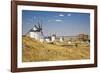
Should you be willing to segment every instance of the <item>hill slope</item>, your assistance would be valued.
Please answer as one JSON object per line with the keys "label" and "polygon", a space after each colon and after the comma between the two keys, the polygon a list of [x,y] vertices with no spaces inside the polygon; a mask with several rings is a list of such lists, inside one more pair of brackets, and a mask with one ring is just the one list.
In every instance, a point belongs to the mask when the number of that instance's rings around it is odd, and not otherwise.
{"label": "hill slope", "polygon": [[89,47],[76,47],[78,48],[72,47],[73,48],[68,47],[64,47],[52,44],[42,43],[38,41],[37,41],[34,39],[32,39],[28,37],[23,37],[23,41],[22,39],[23,43],[22,56],[22,61],[25,62],[40,61],[48,61],[63,60],[74,60],[85,59],[89,59],[90,53]]}

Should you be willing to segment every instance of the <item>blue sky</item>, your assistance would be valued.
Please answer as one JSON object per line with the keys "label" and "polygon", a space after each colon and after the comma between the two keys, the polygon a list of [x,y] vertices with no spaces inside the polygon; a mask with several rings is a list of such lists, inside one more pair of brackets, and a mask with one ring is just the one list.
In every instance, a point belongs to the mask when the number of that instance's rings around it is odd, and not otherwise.
{"label": "blue sky", "polygon": [[90,14],[88,13],[83,13],[67,12],[60,12],[44,11],[37,11],[27,10],[23,10],[22,13],[22,27],[23,25],[22,31],[23,31],[22,33],[24,34],[28,32],[34,25],[38,23],[38,21],[42,21],[42,23],[43,31],[44,35],[48,36],[46,35],[50,35],[54,33],[55,33],[59,36],[74,36],[78,34],[84,33],[89,35],[90,33]]}

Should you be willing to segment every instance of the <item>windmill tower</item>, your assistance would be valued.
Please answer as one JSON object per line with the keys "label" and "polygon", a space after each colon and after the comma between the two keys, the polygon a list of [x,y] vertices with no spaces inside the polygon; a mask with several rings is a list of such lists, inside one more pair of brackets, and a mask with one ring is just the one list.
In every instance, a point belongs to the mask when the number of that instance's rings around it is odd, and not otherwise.
{"label": "windmill tower", "polygon": [[34,39],[42,41],[43,39],[43,33],[42,29],[43,31],[42,27],[42,23],[38,21],[37,25],[33,25],[35,26],[29,31],[29,34],[30,38],[34,38]]}

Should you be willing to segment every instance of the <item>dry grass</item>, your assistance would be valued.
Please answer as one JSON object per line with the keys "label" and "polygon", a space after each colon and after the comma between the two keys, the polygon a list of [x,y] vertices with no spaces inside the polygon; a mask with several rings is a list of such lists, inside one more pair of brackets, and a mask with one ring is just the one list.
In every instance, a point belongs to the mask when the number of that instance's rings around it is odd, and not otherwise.
{"label": "dry grass", "polygon": [[22,61],[25,62],[40,61],[48,61],[63,60],[74,60],[85,59],[89,59],[90,55],[90,48],[88,47],[76,47],[78,48],[74,47],[64,47],[52,44],[43,43],[39,43],[41,42],[35,40],[28,37],[23,37],[23,42],[22,57]]}

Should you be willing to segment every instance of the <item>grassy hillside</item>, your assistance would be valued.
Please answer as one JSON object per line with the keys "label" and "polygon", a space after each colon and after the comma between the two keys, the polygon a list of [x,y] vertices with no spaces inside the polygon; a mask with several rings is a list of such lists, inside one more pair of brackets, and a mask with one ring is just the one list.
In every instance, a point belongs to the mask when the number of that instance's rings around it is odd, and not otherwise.
{"label": "grassy hillside", "polygon": [[90,50],[89,47],[76,47],[78,48],[74,47],[66,47],[68,46],[65,47],[53,44],[41,43],[40,42],[35,40],[36,39],[32,39],[28,37],[23,37],[23,42],[22,57],[22,61],[25,62],[40,61],[51,61],[55,60],[53,61],[58,60],[74,60],[85,59],[89,59],[90,54]]}

